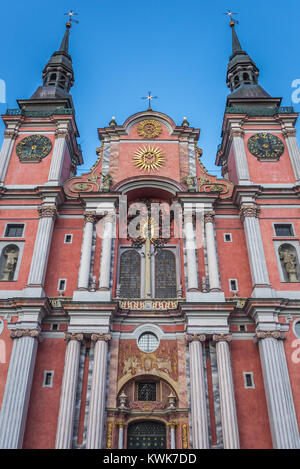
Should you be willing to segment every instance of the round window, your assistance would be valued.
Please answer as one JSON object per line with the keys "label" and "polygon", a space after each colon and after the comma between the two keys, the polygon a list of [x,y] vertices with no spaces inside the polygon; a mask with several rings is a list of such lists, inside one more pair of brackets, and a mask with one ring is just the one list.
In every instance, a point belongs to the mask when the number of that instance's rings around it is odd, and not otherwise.
{"label": "round window", "polygon": [[294,325],[294,330],[295,334],[299,339],[300,337],[300,321],[297,321]]}
{"label": "round window", "polygon": [[143,352],[150,353],[154,351],[158,348],[159,342],[159,341],[156,335],[150,332],[145,332],[139,337],[138,341],[138,345],[139,349],[143,351]]}

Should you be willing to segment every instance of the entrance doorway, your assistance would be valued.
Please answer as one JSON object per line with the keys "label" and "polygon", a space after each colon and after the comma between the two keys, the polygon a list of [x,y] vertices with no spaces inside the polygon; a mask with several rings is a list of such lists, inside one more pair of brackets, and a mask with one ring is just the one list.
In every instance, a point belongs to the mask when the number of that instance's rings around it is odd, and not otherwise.
{"label": "entrance doorway", "polygon": [[142,422],[133,423],[128,426],[127,443],[127,449],[166,449],[166,426],[162,423],[155,421],[144,421]]}

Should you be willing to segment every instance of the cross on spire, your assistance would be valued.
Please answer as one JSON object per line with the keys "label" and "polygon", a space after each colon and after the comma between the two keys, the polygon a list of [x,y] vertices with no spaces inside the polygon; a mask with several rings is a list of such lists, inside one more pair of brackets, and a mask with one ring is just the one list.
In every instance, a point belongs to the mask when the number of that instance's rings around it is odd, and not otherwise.
{"label": "cross on spire", "polygon": [[152,110],[151,105],[152,98],[153,99],[157,99],[157,96],[153,96],[151,95],[151,91],[149,91],[148,94],[148,96],[140,98],[143,99],[147,99],[149,103],[148,110]]}
{"label": "cross on spire", "polygon": [[238,21],[232,17],[234,16],[232,15],[236,15],[239,13],[233,12],[230,10],[226,10],[228,11],[223,14],[226,15],[230,18],[230,26],[233,27],[234,27],[235,24],[238,24]]}
{"label": "cross on spire", "polygon": [[69,13],[64,13],[64,15],[69,17],[67,22],[66,25],[67,29],[70,29],[72,24],[72,22],[79,24],[78,23],[80,22],[72,17],[79,14],[75,12],[71,10],[71,11],[67,12]]}

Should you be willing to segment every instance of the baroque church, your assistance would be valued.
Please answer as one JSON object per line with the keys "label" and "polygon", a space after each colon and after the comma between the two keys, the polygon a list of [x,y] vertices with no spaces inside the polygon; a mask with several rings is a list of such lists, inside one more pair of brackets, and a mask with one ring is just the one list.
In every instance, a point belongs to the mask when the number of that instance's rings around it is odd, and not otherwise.
{"label": "baroque church", "polygon": [[292,107],[281,107],[281,98],[272,97],[259,85],[259,69],[238,40],[235,21],[231,18],[232,50],[227,69],[228,93],[221,130],[221,142],[217,149],[216,164],[222,171],[222,179],[209,174],[201,160],[202,151],[198,145],[200,130],[191,126],[185,117],[179,126],[170,116],[151,109],[151,94],[148,109],[130,116],[120,125],[113,117],[107,126],[98,129],[99,142],[94,165],[87,174],[77,175],[77,168],[83,161],[71,92],[75,76],[69,49],[70,21],[58,50],[54,52],[42,72],[42,84],[29,99],[17,99],[18,106],[2,115],[5,128],[0,163],[0,448],[49,449],[284,449],[300,448],[300,156],[295,127],[298,115]]}

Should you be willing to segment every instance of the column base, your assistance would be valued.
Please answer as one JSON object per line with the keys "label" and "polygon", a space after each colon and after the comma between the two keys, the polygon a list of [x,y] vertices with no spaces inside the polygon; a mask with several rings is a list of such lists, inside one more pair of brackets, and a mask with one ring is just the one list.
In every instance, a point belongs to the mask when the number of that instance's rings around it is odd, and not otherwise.
{"label": "column base", "polygon": [[73,292],[73,301],[86,301],[90,302],[99,301],[105,301],[103,302],[111,301],[111,291],[95,291],[95,292],[80,290],[78,290]]}
{"label": "column base", "polygon": [[205,302],[209,303],[214,302],[225,302],[225,297],[224,292],[218,291],[214,292],[210,292],[206,293],[200,292],[187,292],[186,295],[186,301],[189,302]]}

